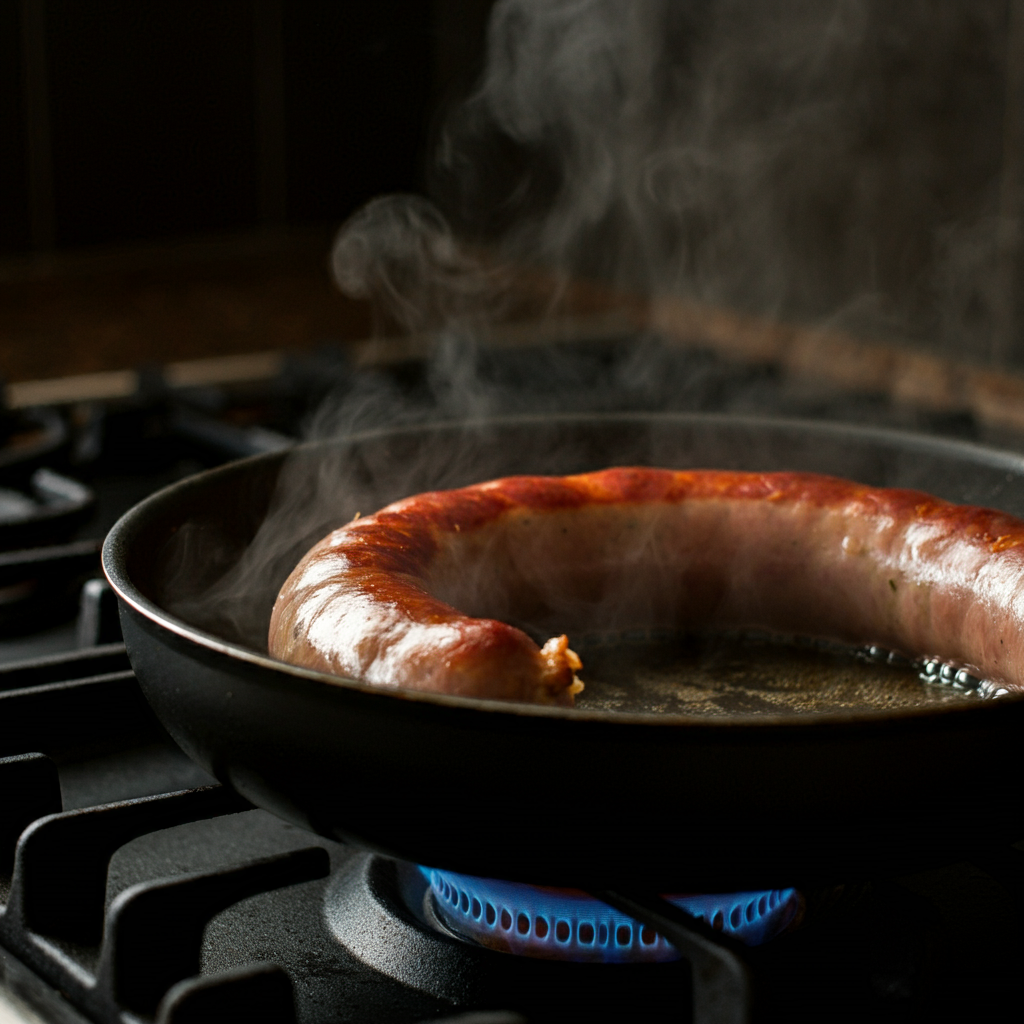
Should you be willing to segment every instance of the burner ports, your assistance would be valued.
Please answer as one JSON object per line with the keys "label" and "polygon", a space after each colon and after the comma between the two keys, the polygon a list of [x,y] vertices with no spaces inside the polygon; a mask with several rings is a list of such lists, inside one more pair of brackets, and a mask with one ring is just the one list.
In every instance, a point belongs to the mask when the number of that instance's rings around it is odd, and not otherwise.
{"label": "burner ports", "polygon": [[[678,951],[658,933],[582,891],[541,887],[473,877],[434,869],[420,868],[429,885],[427,913],[442,931],[489,948],[523,956],[582,962],[621,963],[657,963],[678,959]],[[804,901],[794,888],[718,895],[672,895],[665,898],[697,919],[750,946],[762,944],[799,922]]]}
{"label": "burner ports", "polygon": [[[450,1013],[500,1009],[516,1012],[539,1024],[614,1024],[634,1018],[638,1006],[643,1006],[645,1024],[679,1024],[690,1019],[692,996],[691,973],[687,961],[609,965],[602,963],[575,963],[525,956],[512,956],[485,947],[450,930],[435,913],[436,906],[427,880],[416,866],[369,854],[352,856],[333,877],[324,898],[325,923],[336,941],[360,961],[409,989],[450,1008]],[[548,929],[553,936],[557,922]]]}

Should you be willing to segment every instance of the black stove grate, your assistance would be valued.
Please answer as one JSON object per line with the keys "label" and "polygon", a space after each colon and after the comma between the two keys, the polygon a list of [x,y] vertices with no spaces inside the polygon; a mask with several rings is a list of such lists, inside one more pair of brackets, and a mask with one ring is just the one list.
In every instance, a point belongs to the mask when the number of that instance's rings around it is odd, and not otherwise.
{"label": "black stove grate", "polygon": [[[164,760],[163,777],[173,776],[174,751],[141,698],[121,643],[0,670],[0,750],[7,752],[23,744],[53,751],[54,757],[33,751],[0,758],[0,888],[4,903],[0,924],[0,943],[24,965],[16,970],[10,957],[3,960],[8,982],[55,1021],[81,1020],[76,1011],[103,1022],[155,1019],[167,1023],[209,1019],[226,1006],[247,1021],[293,1021],[291,982],[280,966],[259,963],[199,977],[203,929],[216,912],[248,896],[327,875],[329,855],[319,844],[245,860],[236,866],[147,879],[107,899],[109,869],[114,852],[135,838],[175,826],[249,810],[247,802],[217,784],[62,809],[118,789],[146,787],[145,761]],[[123,761],[123,778],[105,781],[95,766],[112,747]],[[84,767],[91,776],[92,793],[75,781]],[[28,983],[25,965],[52,988]]]}
{"label": "black stove grate", "polygon": [[[0,668],[0,975],[7,989],[57,1024],[224,1021],[407,1024],[461,1012],[503,1010],[531,1023],[623,1020],[623,992],[636,1002],[636,1020],[687,1020],[690,987],[676,965],[638,965],[676,973],[633,982],[617,966],[547,963],[482,949],[457,951],[458,941],[435,933],[401,908],[400,888],[373,881],[394,874],[387,862],[287,825],[216,784],[174,747],[143,700],[120,643]],[[913,877],[863,882],[810,906],[805,927],[755,950],[738,951],[752,980],[753,1021],[1014,1020],[1016,968],[1024,949],[1019,923],[1024,889],[1024,854],[1010,846],[980,849],[970,863],[925,869]],[[604,893],[600,896],[672,935],[672,908],[632,895]],[[714,942],[720,992],[734,987]],[[425,981],[424,968],[447,973]],[[594,970],[612,972],[595,984]]]}

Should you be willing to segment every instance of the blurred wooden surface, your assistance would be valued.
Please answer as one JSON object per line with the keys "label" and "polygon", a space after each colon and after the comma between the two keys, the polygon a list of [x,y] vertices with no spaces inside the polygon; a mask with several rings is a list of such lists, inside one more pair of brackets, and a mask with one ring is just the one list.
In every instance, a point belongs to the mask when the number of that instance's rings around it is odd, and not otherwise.
{"label": "blurred wooden surface", "polygon": [[53,378],[242,353],[307,347],[326,340],[343,341],[365,337],[371,333],[369,307],[341,296],[330,279],[327,263],[331,233],[323,229],[305,229],[124,248],[106,249],[0,263],[0,375],[8,382]]}
{"label": "blurred wooden surface", "polygon": [[[436,341],[434,334],[374,338],[370,306],[341,296],[327,271],[331,232],[303,229],[72,254],[0,264],[0,372],[7,386],[6,401],[15,406],[123,397],[136,391],[138,368],[160,365],[170,386],[274,377],[287,353],[329,341],[350,345],[354,366],[386,365],[429,358]],[[708,349],[732,361],[773,366],[822,388],[852,393],[885,395],[897,403],[935,411],[971,413],[983,425],[1024,431],[1024,373],[989,367],[909,344],[895,344],[813,324],[789,323],[669,296],[647,297],[592,282],[555,280],[540,270],[525,270],[516,278],[522,298],[512,321],[481,329],[482,344],[503,347],[621,337],[647,329],[684,348]]]}

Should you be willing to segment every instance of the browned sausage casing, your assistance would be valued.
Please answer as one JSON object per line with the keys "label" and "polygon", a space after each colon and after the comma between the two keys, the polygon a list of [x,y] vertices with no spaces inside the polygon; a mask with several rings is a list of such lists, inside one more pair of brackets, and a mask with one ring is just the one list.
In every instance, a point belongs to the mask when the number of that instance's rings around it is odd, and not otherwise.
{"label": "browned sausage casing", "polygon": [[516,477],[406,499],[330,533],[304,557],[284,585],[272,611],[269,652],[287,662],[375,684],[473,696],[569,704],[579,685],[573,678],[579,663],[560,635],[541,648],[512,622],[529,622],[557,632],[661,626],[747,626],[880,646],[958,663],[987,679],[1017,690],[1024,678],[1024,522],[999,511],[952,504],[920,492],[874,488],[831,477],[797,473],[751,473],[621,468],[568,477]]}

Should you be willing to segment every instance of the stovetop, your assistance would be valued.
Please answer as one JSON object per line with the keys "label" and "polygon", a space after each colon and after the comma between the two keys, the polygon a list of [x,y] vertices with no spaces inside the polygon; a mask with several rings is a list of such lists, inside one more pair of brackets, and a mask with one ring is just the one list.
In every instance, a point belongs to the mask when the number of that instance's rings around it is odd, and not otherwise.
{"label": "stovetop", "polygon": [[[387,881],[399,868],[392,862],[308,834],[244,803],[187,760],[167,738],[141,698],[121,645],[109,644],[0,672],[3,751],[32,748],[1,761],[5,861],[2,888],[7,904],[0,926],[3,985],[47,1021],[190,1020],[219,999],[245,1020],[288,1020],[292,998],[297,1020],[398,1024],[472,1011],[505,1011],[531,1021],[686,1020],[690,980],[683,965],[562,964],[528,960],[480,948],[471,953],[487,983],[466,976],[465,956],[450,970],[423,971],[425,963],[444,963],[455,941],[430,931]],[[863,880],[813,896],[802,927],[746,954],[755,978],[756,1019],[797,1021],[1015,1020],[1017,965],[1024,951],[1018,916],[1024,889],[1024,846],[979,850],[977,858],[895,879]],[[18,862],[11,864],[12,848],[23,825]]]}
{"label": "stovetop", "polygon": [[[334,395],[333,423],[347,430],[414,416],[576,408],[691,408],[828,416],[978,437],[969,418],[936,419],[891,406],[880,398],[810,395],[767,368],[738,367],[701,354],[669,351],[650,338],[641,374],[634,339],[478,357],[471,409],[436,373],[416,364],[357,371],[333,347],[295,359],[277,379],[254,386],[170,391],[153,371],[141,393],[116,405],[81,405],[49,419],[51,447],[18,469],[0,465],[0,489],[58,509],[66,519],[53,536],[38,534],[37,546],[0,555],[0,812],[0,978],[14,1019],[71,1022],[242,1020],[393,1024],[454,1017],[467,1023],[690,1020],[695,980],[686,962],[633,965],[540,961],[471,945],[432,927],[412,867],[314,836],[246,804],[189,761],[166,735],[141,696],[119,637],[112,599],[98,572],[98,542],[121,511],[165,483],[234,457],[288,445],[304,431],[324,394]],[[819,1021],[1005,1020],[1018,1018],[1017,967],[1024,952],[1024,841],[1014,846],[982,847],[968,862],[928,865],[912,876],[855,879],[828,891],[808,893],[802,926],[759,947],[737,951],[753,977],[754,1020]],[[949,771],[971,771],[951,754]]]}

